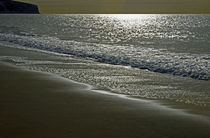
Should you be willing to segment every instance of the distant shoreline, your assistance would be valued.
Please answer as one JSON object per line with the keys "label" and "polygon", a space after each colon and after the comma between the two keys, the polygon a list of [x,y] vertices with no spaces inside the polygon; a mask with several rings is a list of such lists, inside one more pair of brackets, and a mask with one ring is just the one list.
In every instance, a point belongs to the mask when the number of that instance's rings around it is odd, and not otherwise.
{"label": "distant shoreline", "polygon": [[39,10],[37,5],[27,3],[15,1],[6,0],[2,0],[1,2],[0,0],[0,13],[7,14],[39,14]]}

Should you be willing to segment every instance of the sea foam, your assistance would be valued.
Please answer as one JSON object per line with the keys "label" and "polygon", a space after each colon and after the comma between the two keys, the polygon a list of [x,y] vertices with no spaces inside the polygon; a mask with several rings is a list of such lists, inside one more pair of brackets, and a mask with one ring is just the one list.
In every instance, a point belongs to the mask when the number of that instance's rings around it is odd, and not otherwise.
{"label": "sea foam", "polygon": [[132,45],[128,46],[120,45],[113,45],[93,43],[82,42],[76,41],[61,40],[57,38],[53,37],[41,36],[22,34],[0,33],[0,41],[8,42],[20,45],[25,47],[38,49],[46,51],[59,53],[71,55],[83,58],[86,58],[101,62],[118,65],[130,66],[135,68],[144,69],[155,72],[164,73],[186,77],[190,77],[195,79],[204,80],[210,80],[210,54],[200,54],[180,53],[176,53],[150,48],[132,46]]}

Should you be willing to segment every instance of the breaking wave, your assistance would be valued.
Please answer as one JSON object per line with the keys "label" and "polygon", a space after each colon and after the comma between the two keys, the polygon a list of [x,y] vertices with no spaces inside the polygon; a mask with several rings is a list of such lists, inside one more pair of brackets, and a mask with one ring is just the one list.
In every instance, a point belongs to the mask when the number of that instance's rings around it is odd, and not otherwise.
{"label": "breaking wave", "polygon": [[190,77],[194,79],[205,80],[210,80],[210,54],[201,54],[179,53],[175,53],[159,49],[159,50],[151,48],[147,48],[139,46],[138,47],[130,45],[131,46],[101,44],[73,41],[63,40],[53,37],[32,35],[26,34],[22,34],[0,33],[0,41],[5,42],[13,43],[19,45],[30,48],[33,48],[42,50],[52,52],[71,55],[83,58],[87,58],[101,62],[112,64],[115,64],[129,66],[141,69],[146,69],[150,71],[175,75],[186,77]]}

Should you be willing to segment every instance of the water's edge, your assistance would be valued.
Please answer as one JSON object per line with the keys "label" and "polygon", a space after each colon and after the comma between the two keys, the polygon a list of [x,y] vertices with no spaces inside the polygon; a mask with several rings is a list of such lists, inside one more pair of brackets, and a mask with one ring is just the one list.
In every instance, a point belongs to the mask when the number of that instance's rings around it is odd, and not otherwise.
{"label": "water's edge", "polygon": [[[18,61],[12,60],[11,58],[7,58],[10,56],[1,56],[1,61],[6,62],[20,68],[25,70],[41,72],[50,74],[61,77],[66,80],[68,80],[74,83],[78,83],[87,86],[88,89],[94,92],[116,96],[124,99],[135,100],[145,101],[149,102],[149,101],[153,103],[153,106],[155,106],[167,109],[168,110],[176,110],[179,112],[183,110],[184,112],[188,114],[188,113],[192,115],[194,113],[202,115],[208,115],[210,114],[208,110],[207,111],[208,107],[196,108],[193,106],[192,107],[180,104],[180,103],[173,102],[173,100],[167,101],[167,99],[158,98],[142,97],[137,96],[133,95],[128,95],[125,93],[120,93],[110,89],[105,88],[107,87],[93,86],[93,84],[84,81],[80,81],[85,78],[76,78],[79,80],[75,80],[75,78],[72,78],[72,80],[70,76],[66,77],[66,76],[52,71],[42,70],[42,69],[31,67],[34,66],[39,66],[40,62],[41,64],[39,57],[32,57],[35,58],[39,58],[34,60],[39,62],[37,63],[33,62],[31,58],[29,58],[30,60],[30,62],[23,61],[27,59],[22,59]],[[27,52],[31,52],[36,54],[39,56],[40,53],[42,57],[44,54],[48,60],[49,59],[51,58],[47,57],[48,55],[52,56],[55,54],[51,53],[43,53],[40,51],[29,51],[25,49],[15,49],[19,51],[24,51],[28,54]],[[76,63],[74,58],[70,57],[67,58],[70,58],[68,62],[71,61]],[[51,62],[51,63],[48,61],[49,66],[50,64],[54,64],[51,59]],[[6,48],[13,49],[15,48],[8,47]],[[54,61],[59,59],[60,60],[59,58],[55,58]],[[72,66],[77,65],[75,64],[71,64]],[[158,92],[157,90],[153,90],[158,93]],[[143,85],[139,87],[144,87],[144,85]],[[204,109],[207,112],[203,112]],[[65,68],[64,66],[61,68]],[[12,51],[11,49],[10,53]]]}

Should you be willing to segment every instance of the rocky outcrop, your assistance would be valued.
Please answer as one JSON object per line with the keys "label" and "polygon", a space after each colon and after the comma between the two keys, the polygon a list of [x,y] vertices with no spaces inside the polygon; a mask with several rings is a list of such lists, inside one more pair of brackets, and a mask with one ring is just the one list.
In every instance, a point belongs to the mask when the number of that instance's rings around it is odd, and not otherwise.
{"label": "rocky outcrop", "polygon": [[34,5],[35,4],[30,4],[22,2],[20,2],[9,0],[0,0],[0,13],[21,13],[25,14],[23,13],[34,14],[39,14],[38,6]]}

